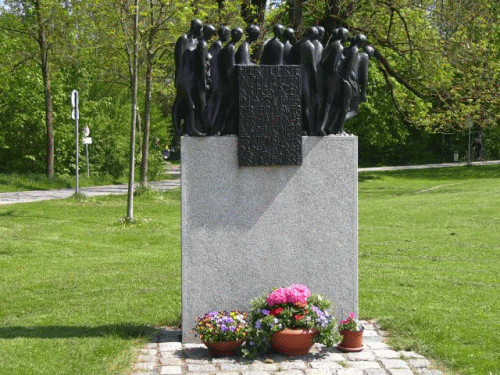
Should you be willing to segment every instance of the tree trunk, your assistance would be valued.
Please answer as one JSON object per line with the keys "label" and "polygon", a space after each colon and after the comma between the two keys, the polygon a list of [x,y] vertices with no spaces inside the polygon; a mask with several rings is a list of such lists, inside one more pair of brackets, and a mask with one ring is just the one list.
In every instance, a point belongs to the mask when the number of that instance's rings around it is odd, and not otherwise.
{"label": "tree trunk", "polygon": [[135,133],[137,117],[137,99],[138,67],[138,31],[139,9],[139,0],[135,0],[134,28],[133,32],[134,38],[132,74],[131,78],[132,84],[132,110],[131,125],[130,148],[130,158],[128,191],[127,212],[126,218],[128,222],[133,222],[133,205],[134,183],[135,150]]}
{"label": "tree trunk", "polygon": [[152,60],[152,56],[148,53],[148,57],[146,77],[146,85],[144,114],[143,135],[143,144],[141,166],[141,184],[144,188],[148,183],[148,166],[149,144],[150,131],[151,113],[151,105],[152,83],[153,68],[151,58]]}
{"label": "tree trunk", "polygon": [[36,10],[38,31],[38,36],[37,41],[39,45],[41,60],[41,65],[44,87],[46,132],[47,134],[46,153],[46,174],[49,181],[52,182],[54,178],[54,136],[52,114],[53,109],[52,106],[51,87],[50,74],[48,60],[48,44],[46,38],[43,18],[42,18],[40,1],[36,1],[34,2]]}
{"label": "tree trunk", "polygon": [[[144,114],[143,137],[143,141],[141,165],[141,186],[146,187],[148,183],[148,166],[150,127],[151,117],[151,100],[153,85],[153,74],[154,56],[153,47],[155,36],[155,30],[149,30],[148,37],[148,43],[146,51],[147,58],[146,81],[145,93]],[[150,8],[151,10],[153,5],[150,2]],[[151,19],[151,25],[153,25],[153,19]]]}
{"label": "tree trunk", "polygon": [[303,9],[302,0],[292,0],[289,4],[289,15],[291,22],[291,27],[297,32],[301,32],[303,23],[302,10]]}

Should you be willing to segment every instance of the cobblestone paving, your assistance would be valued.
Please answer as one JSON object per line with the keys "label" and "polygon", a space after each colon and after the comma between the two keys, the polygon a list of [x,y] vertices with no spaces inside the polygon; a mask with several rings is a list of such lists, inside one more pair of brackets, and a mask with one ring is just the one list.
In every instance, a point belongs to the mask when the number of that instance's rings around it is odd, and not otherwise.
{"label": "cobblestone paving", "polygon": [[180,331],[173,330],[163,331],[140,351],[134,367],[129,373],[135,375],[272,375],[276,374],[283,375],[444,375],[441,371],[431,368],[431,362],[419,354],[412,352],[392,350],[384,341],[385,332],[379,330],[376,322],[364,323],[365,330],[363,337],[364,348],[361,352],[353,353],[343,353],[334,348],[327,348],[319,344],[314,345],[309,354],[295,357],[289,357],[273,354],[252,360],[245,359],[238,356],[225,358],[212,358],[203,344],[183,344],[179,341]]}

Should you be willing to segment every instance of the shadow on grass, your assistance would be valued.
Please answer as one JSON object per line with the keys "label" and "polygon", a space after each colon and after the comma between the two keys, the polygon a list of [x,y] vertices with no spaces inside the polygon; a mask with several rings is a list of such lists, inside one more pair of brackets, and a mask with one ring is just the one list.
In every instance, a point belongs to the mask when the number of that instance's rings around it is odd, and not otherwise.
{"label": "shadow on grass", "polygon": [[28,327],[13,326],[11,327],[0,327],[0,339],[31,338],[49,339],[68,338],[105,337],[110,336],[125,339],[146,338],[150,338],[156,335],[162,342],[175,341],[179,341],[180,334],[180,330],[161,327],[154,327],[145,325],[125,324],[118,324],[114,325],[105,325],[93,327],[81,326],[50,326]]}
{"label": "shadow on grass", "polygon": [[358,174],[358,182],[363,182],[371,180],[379,180],[380,178],[380,176],[379,176],[374,173],[362,173]]}

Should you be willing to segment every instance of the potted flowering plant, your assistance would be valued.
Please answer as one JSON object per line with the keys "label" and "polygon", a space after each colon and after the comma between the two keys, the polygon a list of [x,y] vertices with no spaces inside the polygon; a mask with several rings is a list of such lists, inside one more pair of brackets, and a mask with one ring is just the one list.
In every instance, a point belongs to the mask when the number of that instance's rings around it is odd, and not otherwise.
{"label": "potted flowering plant", "polygon": [[363,350],[362,337],[364,328],[355,318],[355,313],[350,313],[348,318],[339,322],[339,326],[338,329],[342,337],[342,342],[338,345],[338,349],[347,352],[355,352]]}
{"label": "potted flowering plant", "polygon": [[249,323],[245,346],[242,351],[246,357],[253,357],[265,350],[270,346],[280,353],[287,355],[297,355],[307,353],[315,341],[331,347],[340,340],[335,319],[327,311],[331,303],[318,294],[312,295],[307,286],[300,284],[293,284],[288,287],[276,289],[266,296],[254,300],[249,315]]}
{"label": "potted flowering plant", "polygon": [[217,357],[233,355],[238,350],[246,336],[246,330],[248,325],[246,312],[235,311],[226,312],[228,311],[221,312],[213,311],[206,314],[202,317],[197,319],[197,323],[194,329],[196,334],[207,347],[213,356]]}

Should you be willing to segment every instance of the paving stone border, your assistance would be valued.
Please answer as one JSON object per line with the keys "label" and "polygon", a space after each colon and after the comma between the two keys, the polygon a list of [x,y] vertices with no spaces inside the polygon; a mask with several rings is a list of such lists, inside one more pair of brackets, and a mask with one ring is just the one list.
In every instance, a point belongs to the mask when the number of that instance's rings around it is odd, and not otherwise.
{"label": "paving stone border", "polygon": [[431,362],[421,355],[410,351],[395,351],[386,344],[386,333],[380,329],[375,321],[363,322],[365,329],[363,340],[364,344],[363,351],[355,353],[344,353],[335,348],[327,348],[319,344],[314,345],[309,354],[295,357],[288,357],[275,354],[271,354],[253,360],[249,360],[238,356],[223,358],[212,358],[205,346],[201,344],[182,344],[180,340],[180,330],[172,329],[160,329],[160,333],[149,343],[139,351],[137,360],[133,367],[127,374],[134,375],[444,375],[441,371],[431,368]]}

